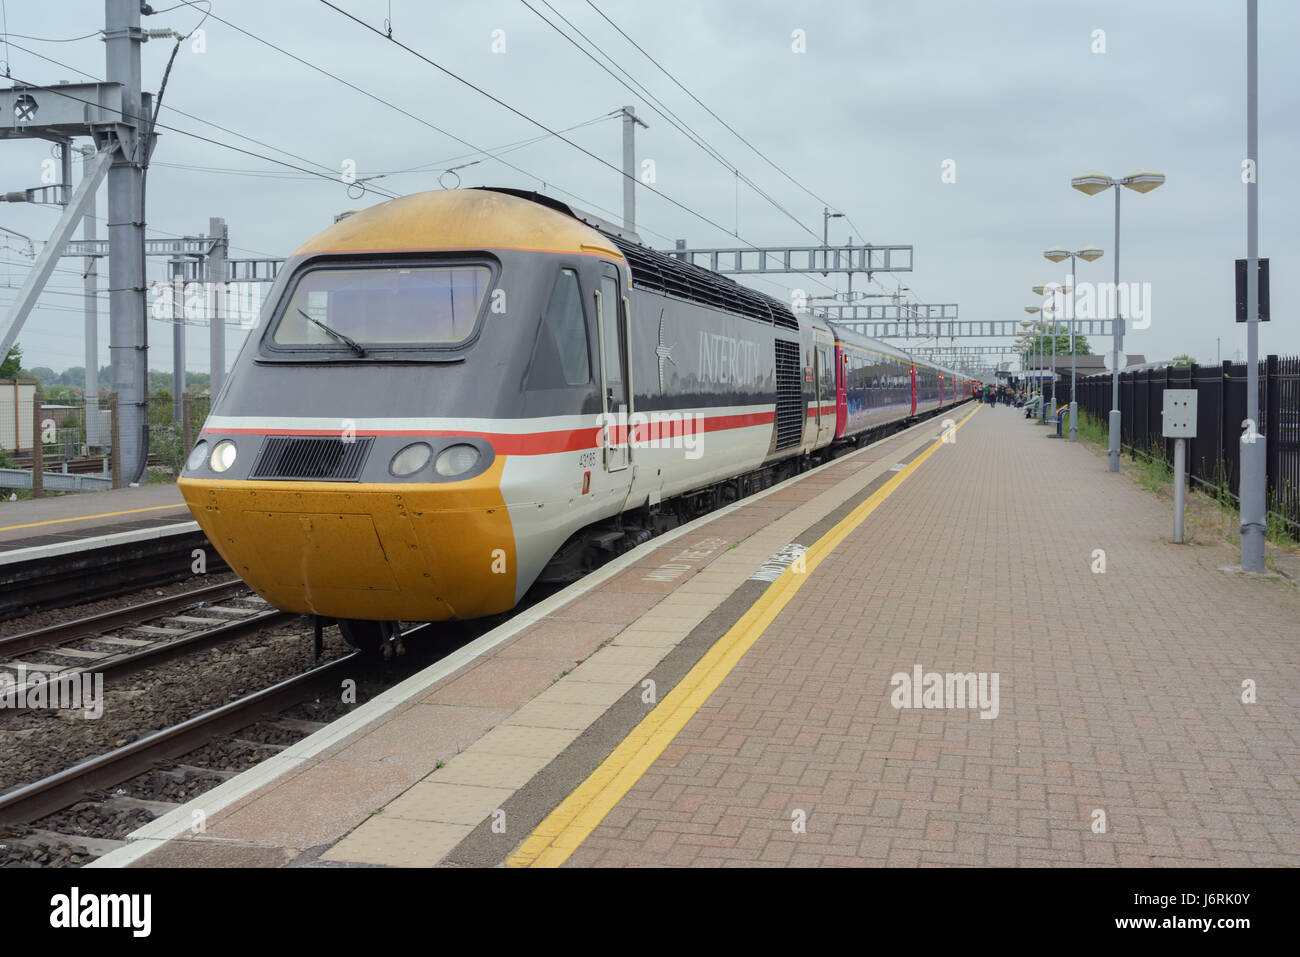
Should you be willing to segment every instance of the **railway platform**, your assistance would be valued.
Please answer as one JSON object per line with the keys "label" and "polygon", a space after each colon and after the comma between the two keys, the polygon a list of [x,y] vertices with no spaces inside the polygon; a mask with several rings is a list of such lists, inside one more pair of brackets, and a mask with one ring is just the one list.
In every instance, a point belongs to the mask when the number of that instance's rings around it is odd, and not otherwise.
{"label": "railway platform", "polygon": [[926,422],[647,543],[261,764],[133,833],[129,843],[90,866],[301,866],[1300,865],[1300,692],[1297,687],[1300,592],[1286,577],[1241,575],[1226,543],[1169,544],[1168,509],[1084,445],[1049,440],[1014,409],[962,406],[951,423]]}
{"label": "railway platform", "polygon": [[106,535],[164,528],[174,525],[187,523],[196,528],[175,484],[158,484],[94,492],[58,495],[12,502],[0,502],[0,556],[20,550],[56,546],[65,543],[92,540]]}
{"label": "railway platform", "polygon": [[192,518],[175,484],[158,484],[96,492],[59,495],[13,502],[0,502],[0,614],[7,619],[34,607],[52,607],[98,599],[128,583],[139,582],[140,587],[184,577],[194,560],[195,549],[203,550],[204,566],[216,571],[225,566]]}

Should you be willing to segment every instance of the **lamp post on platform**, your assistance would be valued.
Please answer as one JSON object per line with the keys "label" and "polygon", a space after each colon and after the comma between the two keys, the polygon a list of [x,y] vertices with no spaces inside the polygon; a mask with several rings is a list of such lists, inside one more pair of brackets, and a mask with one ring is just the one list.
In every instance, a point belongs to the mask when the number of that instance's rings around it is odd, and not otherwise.
{"label": "lamp post on platform", "polygon": [[1071,362],[1070,427],[1070,441],[1077,441],[1077,390],[1076,386],[1077,372],[1075,330],[1074,290],[1076,286],[1076,259],[1082,259],[1090,263],[1102,257],[1104,250],[1094,246],[1087,246],[1073,253],[1059,246],[1044,252],[1044,257],[1053,262],[1059,263],[1068,257],[1071,262],[1070,285],[1070,293],[1067,297],[1067,318],[1069,326]]}
{"label": "lamp post on platform", "polygon": [[1023,320],[1019,323],[1023,331],[1022,338],[1025,356],[1025,367],[1026,371],[1025,382],[1025,400],[1027,404],[1031,396],[1030,387],[1029,373],[1034,370],[1036,359],[1034,352],[1034,341],[1029,330],[1033,324],[1031,320]]}
{"label": "lamp post on platform", "polygon": [[1115,312],[1113,333],[1112,406],[1109,417],[1109,471],[1118,473],[1121,438],[1119,400],[1119,382],[1120,358],[1123,341],[1123,318],[1119,313],[1120,192],[1118,187],[1122,186],[1145,194],[1166,182],[1163,174],[1149,170],[1141,170],[1117,180],[1094,170],[1072,179],[1072,187],[1088,195],[1095,195],[1109,188],[1115,188],[1115,233],[1114,256]]}
{"label": "lamp post on platform", "polygon": [[[1026,320],[1021,323],[1022,327],[1027,325],[1033,328],[1035,337],[1034,342],[1037,357],[1036,368],[1036,378],[1037,392],[1040,402],[1040,420],[1046,423],[1046,398],[1042,383],[1042,373],[1045,368],[1045,345],[1042,339],[1042,321],[1032,321]],[[1035,306],[1025,307],[1025,312],[1035,316],[1042,313],[1041,307]]]}
{"label": "lamp post on platform", "polygon": [[1051,301],[1046,301],[1041,308],[1041,313],[1044,318],[1051,312],[1053,319],[1051,330],[1051,381],[1050,394],[1051,398],[1050,417],[1054,418],[1056,413],[1055,389],[1056,369],[1056,348],[1057,328],[1055,322],[1057,307],[1054,300],[1056,292],[1061,288],[1056,282],[1032,287],[1032,291],[1041,297],[1051,297]]}
{"label": "lamp post on platform", "polygon": [[1016,342],[1012,350],[1021,357],[1020,391],[1021,389],[1027,397],[1027,389],[1028,353],[1027,338],[1022,335]]}

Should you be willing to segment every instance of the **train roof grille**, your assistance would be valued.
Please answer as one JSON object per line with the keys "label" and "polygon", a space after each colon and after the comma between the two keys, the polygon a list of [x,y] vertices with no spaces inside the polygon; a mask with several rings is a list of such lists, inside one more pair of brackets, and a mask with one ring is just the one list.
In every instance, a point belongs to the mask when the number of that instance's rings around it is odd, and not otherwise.
{"label": "train roof grille", "polygon": [[643,245],[637,234],[547,195],[514,187],[473,187],[513,195],[569,215],[591,227],[613,243],[629,264],[635,285],[679,298],[722,309],[796,332],[799,327],[798,319],[784,303],[749,288],[729,278]]}
{"label": "train roof grille", "polygon": [[605,236],[618,247],[629,265],[635,285],[698,303],[719,308],[783,328],[798,330],[798,322],[791,310],[779,301],[740,284],[733,280],[656,250],[629,242],[614,234],[605,232]]}

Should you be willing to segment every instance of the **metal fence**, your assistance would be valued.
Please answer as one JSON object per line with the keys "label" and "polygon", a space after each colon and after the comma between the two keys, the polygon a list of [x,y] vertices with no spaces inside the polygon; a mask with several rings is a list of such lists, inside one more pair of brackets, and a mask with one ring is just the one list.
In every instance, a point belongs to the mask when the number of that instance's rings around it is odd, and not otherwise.
{"label": "metal fence", "polygon": [[[82,397],[42,398],[33,380],[0,380],[0,493],[28,489],[39,495],[44,491],[80,491],[120,485],[123,480],[114,470],[112,450],[115,425],[112,397],[106,395],[86,402]],[[177,423],[171,394],[161,389],[149,397],[149,467],[175,476],[207,417],[210,403],[207,395],[186,395],[182,404],[183,420]],[[33,472],[39,445],[41,472]],[[51,478],[42,484],[41,474]]]}
{"label": "metal fence", "polygon": [[[1173,440],[1162,438],[1163,391],[1168,388],[1197,390],[1197,437],[1188,440],[1188,472],[1191,480],[1221,495],[1236,499],[1239,485],[1241,444],[1247,429],[1247,364],[1223,362],[1221,366],[1167,367],[1120,373],[1121,446],[1140,456],[1161,456],[1172,463]],[[1300,535],[1300,357],[1269,356],[1259,363],[1259,399],[1260,419],[1255,428],[1266,441],[1269,513],[1283,520],[1293,534]],[[1112,376],[1107,374],[1079,378],[1077,392],[1080,408],[1098,418],[1105,426],[1112,404]],[[1068,375],[1058,386],[1058,395],[1069,395]]]}

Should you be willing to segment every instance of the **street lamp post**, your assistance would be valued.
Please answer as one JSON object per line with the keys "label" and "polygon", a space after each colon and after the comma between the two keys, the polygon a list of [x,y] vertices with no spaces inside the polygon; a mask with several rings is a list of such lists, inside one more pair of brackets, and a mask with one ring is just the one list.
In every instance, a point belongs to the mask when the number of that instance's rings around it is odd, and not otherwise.
{"label": "street lamp post", "polygon": [[1031,288],[1035,294],[1043,297],[1052,296],[1052,301],[1045,303],[1041,310],[1043,318],[1050,312],[1053,317],[1051,328],[1051,347],[1052,361],[1051,365],[1050,416],[1054,419],[1057,409],[1055,397],[1056,363],[1056,346],[1057,330],[1056,321],[1057,307],[1054,300],[1059,284],[1053,282],[1048,284],[1035,286]]}
{"label": "street lamp post", "polygon": [[[1044,405],[1042,399],[1041,375],[1042,367],[1042,357],[1043,351],[1041,334],[1036,321],[1023,320],[1020,325],[1025,329],[1034,328],[1034,336],[1031,347],[1033,351],[1034,360],[1033,365],[1037,387],[1036,391],[1040,399],[1040,416],[1045,421]],[[1031,315],[1040,314],[1040,307],[1031,306],[1025,307],[1025,312]]]}
{"label": "street lamp post", "polygon": [[1112,350],[1113,361],[1112,378],[1112,407],[1109,417],[1109,471],[1118,473],[1121,441],[1121,414],[1119,408],[1119,382],[1120,358],[1123,342],[1123,319],[1119,310],[1120,196],[1119,185],[1143,193],[1149,192],[1166,182],[1163,174],[1149,170],[1140,170],[1117,180],[1094,170],[1072,179],[1072,187],[1089,195],[1095,195],[1109,188],[1115,188],[1115,233],[1114,256],[1115,311]]}
{"label": "street lamp post", "polygon": [[1246,230],[1247,234],[1246,269],[1247,395],[1247,414],[1251,434],[1239,444],[1240,458],[1239,490],[1241,567],[1246,572],[1264,573],[1266,568],[1267,491],[1267,458],[1265,434],[1258,434],[1259,411],[1258,342],[1259,319],[1258,226],[1258,0],[1248,0],[1246,14],[1246,158],[1255,174],[1247,178]]}
{"label": "street lamp post", "polygon": [[1048,418],[1048,390],[1045,378],[1048,372],[1047,363],[1048,358],[1047,351],[1047,343],[1045,339],[1046,323],[1041,319],[1035,323],[1035,328],[1039,346],[1039,386],[1040,408],[1040,422],[1046,426]]}
{"label": "street lamp post", "polygon": [[1068,258],[1071,262],[1070,287],[1066,302],[1070,304],[1066,314],[1069,325],[1071,361],[1070,427],[1070,441],[1077,441],[1077,365],[1076,358],[1074,293],[1076,286],[1076,259],[1083,259],[1089,263],[1103,256],[1103,250],[1094,246],[1087,246],[1073,253],[1059,246],[1045,251],[1044,256],[1050,261],[1058,263]]}

